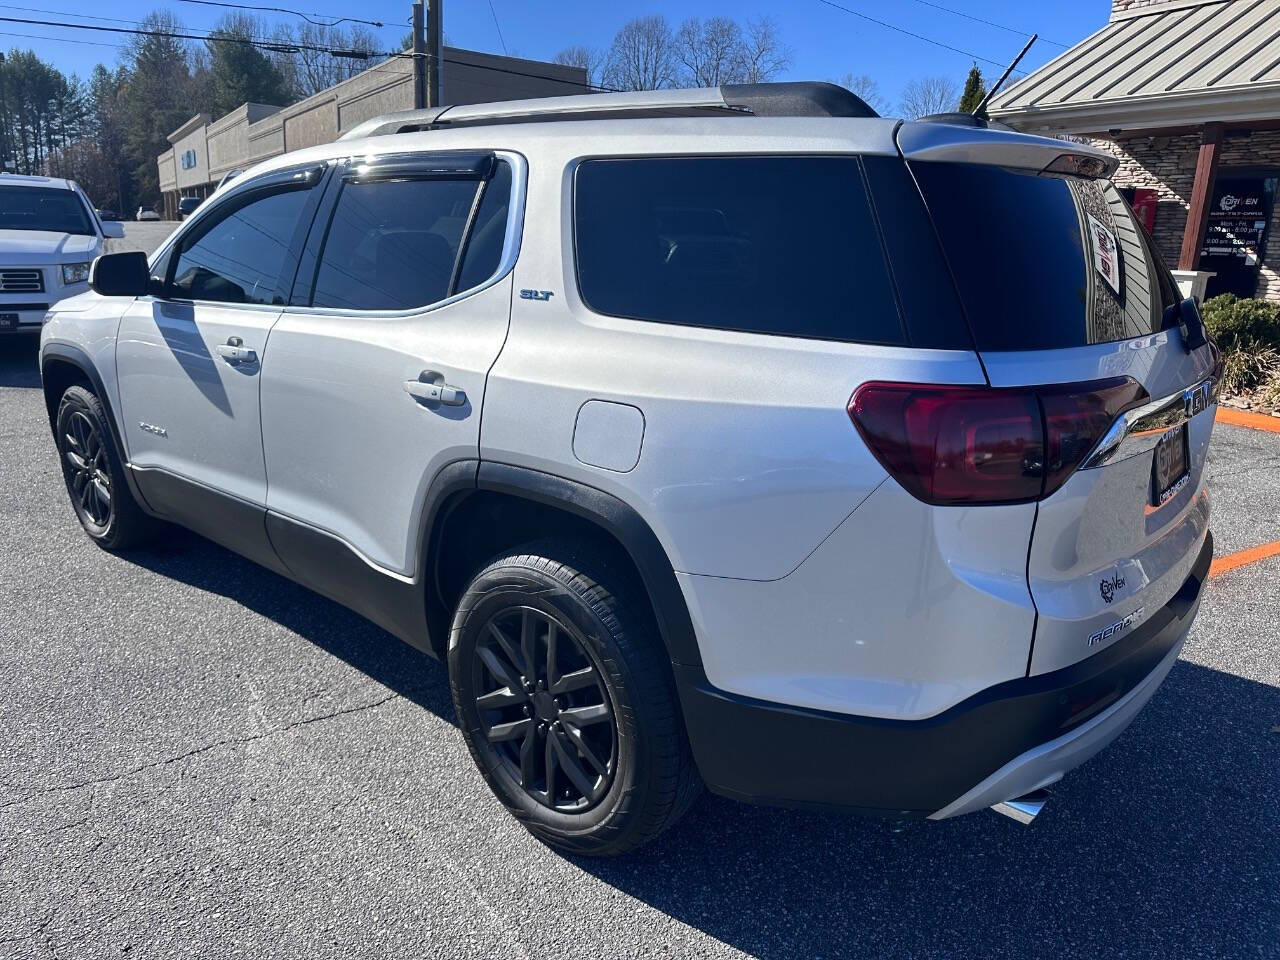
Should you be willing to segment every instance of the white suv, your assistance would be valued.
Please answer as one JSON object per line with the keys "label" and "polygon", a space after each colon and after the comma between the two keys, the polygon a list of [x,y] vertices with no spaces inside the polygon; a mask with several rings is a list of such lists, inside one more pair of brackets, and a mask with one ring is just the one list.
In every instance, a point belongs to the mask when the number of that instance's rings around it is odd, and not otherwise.
{"label": "white suv", "polygon": [[1112,159],[1086,146],[968,125],[883,119],[839,87],[784,84],[450,107],[376,119],[345,140],[273,159],[222,187],[150,260],[128,253],[98,259],[91,294],[54,313],[41,341],[44,390],[72,502],[88,534],[109,550],[137,543],[159,518],[180,523],[356,610],[448,663],[460,728],[493,792],[537,835],[566,851],[618,854],[656,835],[684,812],[701,786],[744,800],[940,819],[994,805],[1027,821],[1040,807],[1040,790],[1101,749],[1125,727],[1171,669],[1197,609],[1211,554],[1204,472],[1215,403],[1216,351],[1111,181]]}
{"label": "white suv", "polygon": [[0,334],[27,326],[38,329],[49,307],[58,300],[87,291],[90,265],[104,250],[104,239],[123,237],[123,224],[99,219],[92,204],[74,181],[50,177],[0,174]]}

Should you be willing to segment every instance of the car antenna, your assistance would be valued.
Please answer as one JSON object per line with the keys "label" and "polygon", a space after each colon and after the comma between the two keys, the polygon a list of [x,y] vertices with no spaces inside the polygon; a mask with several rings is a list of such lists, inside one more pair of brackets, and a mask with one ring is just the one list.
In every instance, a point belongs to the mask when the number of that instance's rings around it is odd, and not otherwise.
{"label": "car antenna", "polygon": [[976,117],[982,116],[988,103],[1038,38],[1038,34],[1032,34],[1027,42],[1019,53],[1012,61],[975,109],[971,114]]}

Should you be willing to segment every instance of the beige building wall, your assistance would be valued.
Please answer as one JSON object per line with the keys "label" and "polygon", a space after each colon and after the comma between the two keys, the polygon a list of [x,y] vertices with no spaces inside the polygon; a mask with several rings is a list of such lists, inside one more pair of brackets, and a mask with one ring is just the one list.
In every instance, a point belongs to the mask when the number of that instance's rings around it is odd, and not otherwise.
{"label": "beige building wall", "polygon": [[198,114],[169,136],[174,156],[176,184],[179,191],[203,185],[209,181],[209,161],[206,129],[210,119],[208,114]]}
{"label": "beige building wall", "polygon": [[245,103],[207,127],[210,180],[216,183],[229,171],[244,163],[245,159],[250,156],[249,131],[251,125],[277,112],[280,108],[273,105]]}

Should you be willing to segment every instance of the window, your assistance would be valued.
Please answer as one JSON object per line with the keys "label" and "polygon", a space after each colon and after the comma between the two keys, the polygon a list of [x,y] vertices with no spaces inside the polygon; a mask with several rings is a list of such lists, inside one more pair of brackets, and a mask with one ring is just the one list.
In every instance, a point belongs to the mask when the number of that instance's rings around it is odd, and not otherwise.
{"label": "window", "polygon": [[[488,183],[468,178],[413,178],[347,182],[339,196],[320,258],[312,301],[312,306],[361,310],[402,310],[427,306],[485,281],[495,271],[502,252],[511,183],[510,167],[502,162]],[[464,245],[464,236],[479,190],[483,189],[469,241]],[[464,259],[455,279],[460,250]]]}
{"label": "window", "polygon": [[[198,221],[194,230],[179,240],[179,251],[169,287],[171,296],[184,299],[256,304],[281,304],[285,303],[295,261],[290,251],[301,218],[311,196],[311,190],[294,188],[267,193],[252,192],[245,197],[231,199],[225,212],[220,208]],[[289,276],[282,276],[289,267]]]}
{"label": "window", "polygon": [[1148,336],[1177,322],[1177,292],[1170,275],[1119,191],[1109,181],[1061,178],[979,164],[917,162],[912,165],[949,262],[979,350],[1012,351],[1062,348]]}
{"label": "window", "polygon": [[906,340],[857,157],[699,157],[586,161],[577,170],[575,192],[575,236],[580,292],[588,305],[600,313],[651,321],[801,337],[893,344]]}
{"label": "window", "polygon": [[38,187],[0,186],[0,229],[42,231],[93,236],[95,231],[85,206],[72,190]]}
{"label": "window", "polygon": [[488,280],[498,268],[503,250],[511,196],[512,176],[509,164],[500,163],[494,175],[486,185],[479,209],[466,246],[462,267],[456,289],[467,290]]}

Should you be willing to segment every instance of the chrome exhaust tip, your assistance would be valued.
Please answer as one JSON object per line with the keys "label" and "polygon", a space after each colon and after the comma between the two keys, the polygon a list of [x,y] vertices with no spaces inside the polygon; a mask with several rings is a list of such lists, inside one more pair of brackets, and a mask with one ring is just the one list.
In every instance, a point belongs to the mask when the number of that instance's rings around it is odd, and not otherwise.
{"label": "chrome exhaust tip", "polygon": [[1043,809],[1049,797],[1048,791],[1041,789],[1032,792],[1021,797],[992,805],[990,809],[1025,825],[1029,825]]}

